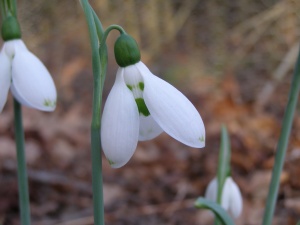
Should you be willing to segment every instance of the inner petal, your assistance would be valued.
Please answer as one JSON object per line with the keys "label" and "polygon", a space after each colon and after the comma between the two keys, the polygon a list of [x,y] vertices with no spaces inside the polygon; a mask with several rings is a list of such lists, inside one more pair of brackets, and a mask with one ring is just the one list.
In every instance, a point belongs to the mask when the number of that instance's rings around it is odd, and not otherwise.
{"label": "inner petal", "polygon": [[134,64],[125,68],[124,77],[125,82],[128,88],[132,93],[135,99],[136,104],[138,108],[139,114],[140,123],[139,130],[139,140],[142,141],[149,140],[154,138],[163,132],[162,128],[158,125],[156,121],[151,116],[143,97],[144,86],[144,82],[142,77],[139,71]]}
{"label": "inner petal", "polygon": [[131,91],[135,99],[143,99],[144,82],[140,73],[133,64],[132,66],[127,66],[125,69],[124,75],[124,79],[127,86]]}
{"label": "inner petal", "polygon": [[145,117],[149,116],[150,114],[148,109],[143,98],[144,82],[142,77],[140,73],[134,65],[133,65],[125,68],[124,77],[125,82],[128,88],[132,93],[134,97],[138,108],[139,114],[144,116]]}
{"label": "inner petal", "polygon": [[140,121],[139,130],[139,140],[142,141],[150,140],[156,137],[163,132],[162,128],[158,125],[151,115],[150,115],[146,117],[142,115],[139,116]]}

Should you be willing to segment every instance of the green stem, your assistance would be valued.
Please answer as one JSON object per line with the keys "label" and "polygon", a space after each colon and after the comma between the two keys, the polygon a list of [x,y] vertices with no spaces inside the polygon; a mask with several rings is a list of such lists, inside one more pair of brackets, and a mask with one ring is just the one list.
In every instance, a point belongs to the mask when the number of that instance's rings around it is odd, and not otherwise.
{"label": "green stem", "polygon": [[[99,51],[101,68],[100,75],[101,90],[103,90],[104,82],[106,77],[106,73],[108,58],[107,47],[106,42],[101,42],[100,45]],[[91,12],[92,11],[95,24],[98,37],[98,40],[102,40],[104,33],[103,27],[101,22],[92,7],[90,7]]]}
{"label": "green stem", "polygon": [[110,31],[114,30],[114,29],[119,31],[121,35],[122,34],[126,34],[125,30],[120,26],[118,25],[112,24],[114,25],[110,25],[105,31],[101,40],[101,43],[106,43],[106,41],[107,37],[110,32]]}
{"label": "green stem", "polygon": [[4,7],[4,0],[0,0],[0,8],[2,20],[3,23],[3,21],[6,17],[6,13]]}
{"label": "green stem", "polygon": [[90,5],[90,9],[93,15],[94,21],[95,24],[98,37],[99,40],[101,40],[103,36],[104,31],[103,28],[102,24],[93,8]]}
{"label": "green stem", "polygon": [[2,21],[8,16],[8,11],[6,3],[6,0],[2,0],[0,1],[1,3],[0,8],[1,6]]}
{"label": "green stem", "polygon": [[6,0],[7,2],[7,7],[11,14],[16,18],[17,18],[16,7],[16,0]]}
{"label": "green stem", "polygon": [[9,6],[9,8],[12,14],[15,18],[17,18],[16,5],[16,0],[8,0]]}
{"label": "green stem", "polygon": [[[218,182],[217,199],[216,203],[220,205],[221,205],[222,193],[224,184],[226,180],[226,179],[230,173],[230,160],[231,154],[230,141],[228,133],[225,125],[222,125],[221,132],[221,140],[219,156],[218,163],[217,180]],[[221,222],[216,216],[214,224],[217,225],[221,224]]]}
{"label": "green stem", "polygon": [[101,72],[100,57],[98,49],[99,43],[92,10],[87,0],[80,0],[84,11],[88,26],[90,36],[90,40],[92,51],[92,63],[94,79],[93,105],[93,111],[91,129],[91,149],[92,171],[93,202],[94,212],[94,225],[104,225],[104,207],[103,203],[102,164],[101,144],[100,135],[100,121],[101,115],[102,93],[101,81],[100,74]]}
{"label": "green stem", "polygon": [[263,225],[269,225],[271,224],[274,213],[278,192],[280,180],[280,176],[282,171],[285,157],[289,138],[292,126],[292,123],[299,93],[300,81],[300,50],[299,53],[294,74],[292,79],[288,102],[286,108],[283,120],[282,128],[276,152],[275,161],[273,169],[271,182],[269,187],[269,191],[267,201],[265,212],[264,214]]}
{"label": "green stem", "polygon": [[22,114],[21,107],[20,103],[15,100],[14,101],[14,114],[15,134],[15,138],[17,153],[17,163],[18,179],[19,201],[20,208],[21,224],[24,225],[30,225],[30,206],[29,199],[28,184],[27,175],[26,160],[24,146],[24,134],[22,122]]}

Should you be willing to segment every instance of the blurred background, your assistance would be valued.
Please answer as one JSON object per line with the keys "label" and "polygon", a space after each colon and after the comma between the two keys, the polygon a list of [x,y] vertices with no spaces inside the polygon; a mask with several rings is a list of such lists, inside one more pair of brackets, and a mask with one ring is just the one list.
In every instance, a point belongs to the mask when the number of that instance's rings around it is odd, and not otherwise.
{"label": "blurred background", "polygon": [[[257,225],[261,223],[274,159],[274,155],[289,90],[291,78],[299,47],[300,25],[300,0],[242,0],[238,1],[222,0],[190,0],[186,1],[172,0],[90,0],[105,28],[111,24],[119,24],[137,40],[141,49],[142,59],[153,73],[168,81],[187,96],[198,109],[206,126],[206,147],[202,149],[193,149],[178,142],[164,133],[152,141],[140,142],[132,159],[122,169],[111,169],[104,156],[103,158],[106,225],[150,225],[154,224],[183,225],[204,225],[213,224],[213,216],[205,210],[195,210],[193,204],[198,196],[203,196],[207,185],[216,174],[221,125],[225,124],[230,132],[232,151],[232,176],[241,189],[244,201],[243,213],[235,222],[239,225]],[[28,48],[43,61],[53,76],[58,92],[57,109],[51,114],[23,107],[23,111],[32,216],[33,225],[93,225],[91,181],[90,135],[92,88],[91,52],[86,22],[78,0],[29,1],[19,0],[18,5],[18,14],[24,40]],[[12,99],[11,94],[0,118],[0,225],[19,225],[15,145],[14,141]],[[300,218],[300,113],[298,105],[284,168],[273,225],[294,225]],[[113,52],[113,44],[119,34],[115,31],[108,37],[109,59],[108,72],[104,93],[106,97],[114,81],[117,68]]]}

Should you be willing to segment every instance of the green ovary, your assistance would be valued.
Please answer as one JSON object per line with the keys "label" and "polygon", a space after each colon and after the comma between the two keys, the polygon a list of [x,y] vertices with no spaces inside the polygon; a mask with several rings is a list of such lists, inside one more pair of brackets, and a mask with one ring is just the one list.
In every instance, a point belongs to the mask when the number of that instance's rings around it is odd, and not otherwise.
{"label": "green ovary", "polygon": [[138,99],[135,99],[138,109],[139,113],[142,114],[147,117],[148,115],[149,117],[150,113],[145,103],[144,99],[140,98],[136,98]]}

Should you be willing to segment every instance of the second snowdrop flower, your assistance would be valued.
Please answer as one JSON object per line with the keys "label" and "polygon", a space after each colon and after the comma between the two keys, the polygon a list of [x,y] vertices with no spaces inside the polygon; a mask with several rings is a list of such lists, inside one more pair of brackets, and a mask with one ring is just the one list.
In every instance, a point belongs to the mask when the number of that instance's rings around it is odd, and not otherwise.
{"label": "second snowdrop flower", "polygon": [[9,88],[10,89],[14,97],[23,105],[44,111],[53,111],[55,108],[57,95],[55,86],[51,76],[47,69],[39,59],[27,49],[23,41],[22,42],[18,22],[12,15],[4,20],[2,27],[2,37],[5,42],[0,53],[0,112],[1,112],[6,102]]}
{"label": "second snowdrop flower", "polygon": [[[240,190],[236,183],[235,183],[231,177],[227,177],[223,186],[221,201],[221,206],[226,210],[229,212],[236,218],[241,214],[242,210],[243,202]],[[205,198],[206,198],[212,201],[216,202],[217,198],[218,187],[218,183],[217,178],[214,178],[209,184],[206,190],[205,194]]]}
{"label": "second snowdrop flower", "polygon": [[205,130],[203,122],[198,112],[191,102],[180,92],[171,85],[158,77],[152,74],[149,70],[140,60],[140,53],[137,44],[133,38],[126,34],[121,34],[115,44],[115,55],[117,63],[120,67],[117,73],[115,82],[105,104],[102,118],[101,133],[101,138],[103,150],[110,163],[113,168],[118,168],[127,163],[132,156],[136,148],[138,141],[149,140],[154,138],[164,131],[177,140],[189,146],[197,148],[201,148],[205,146]]}

